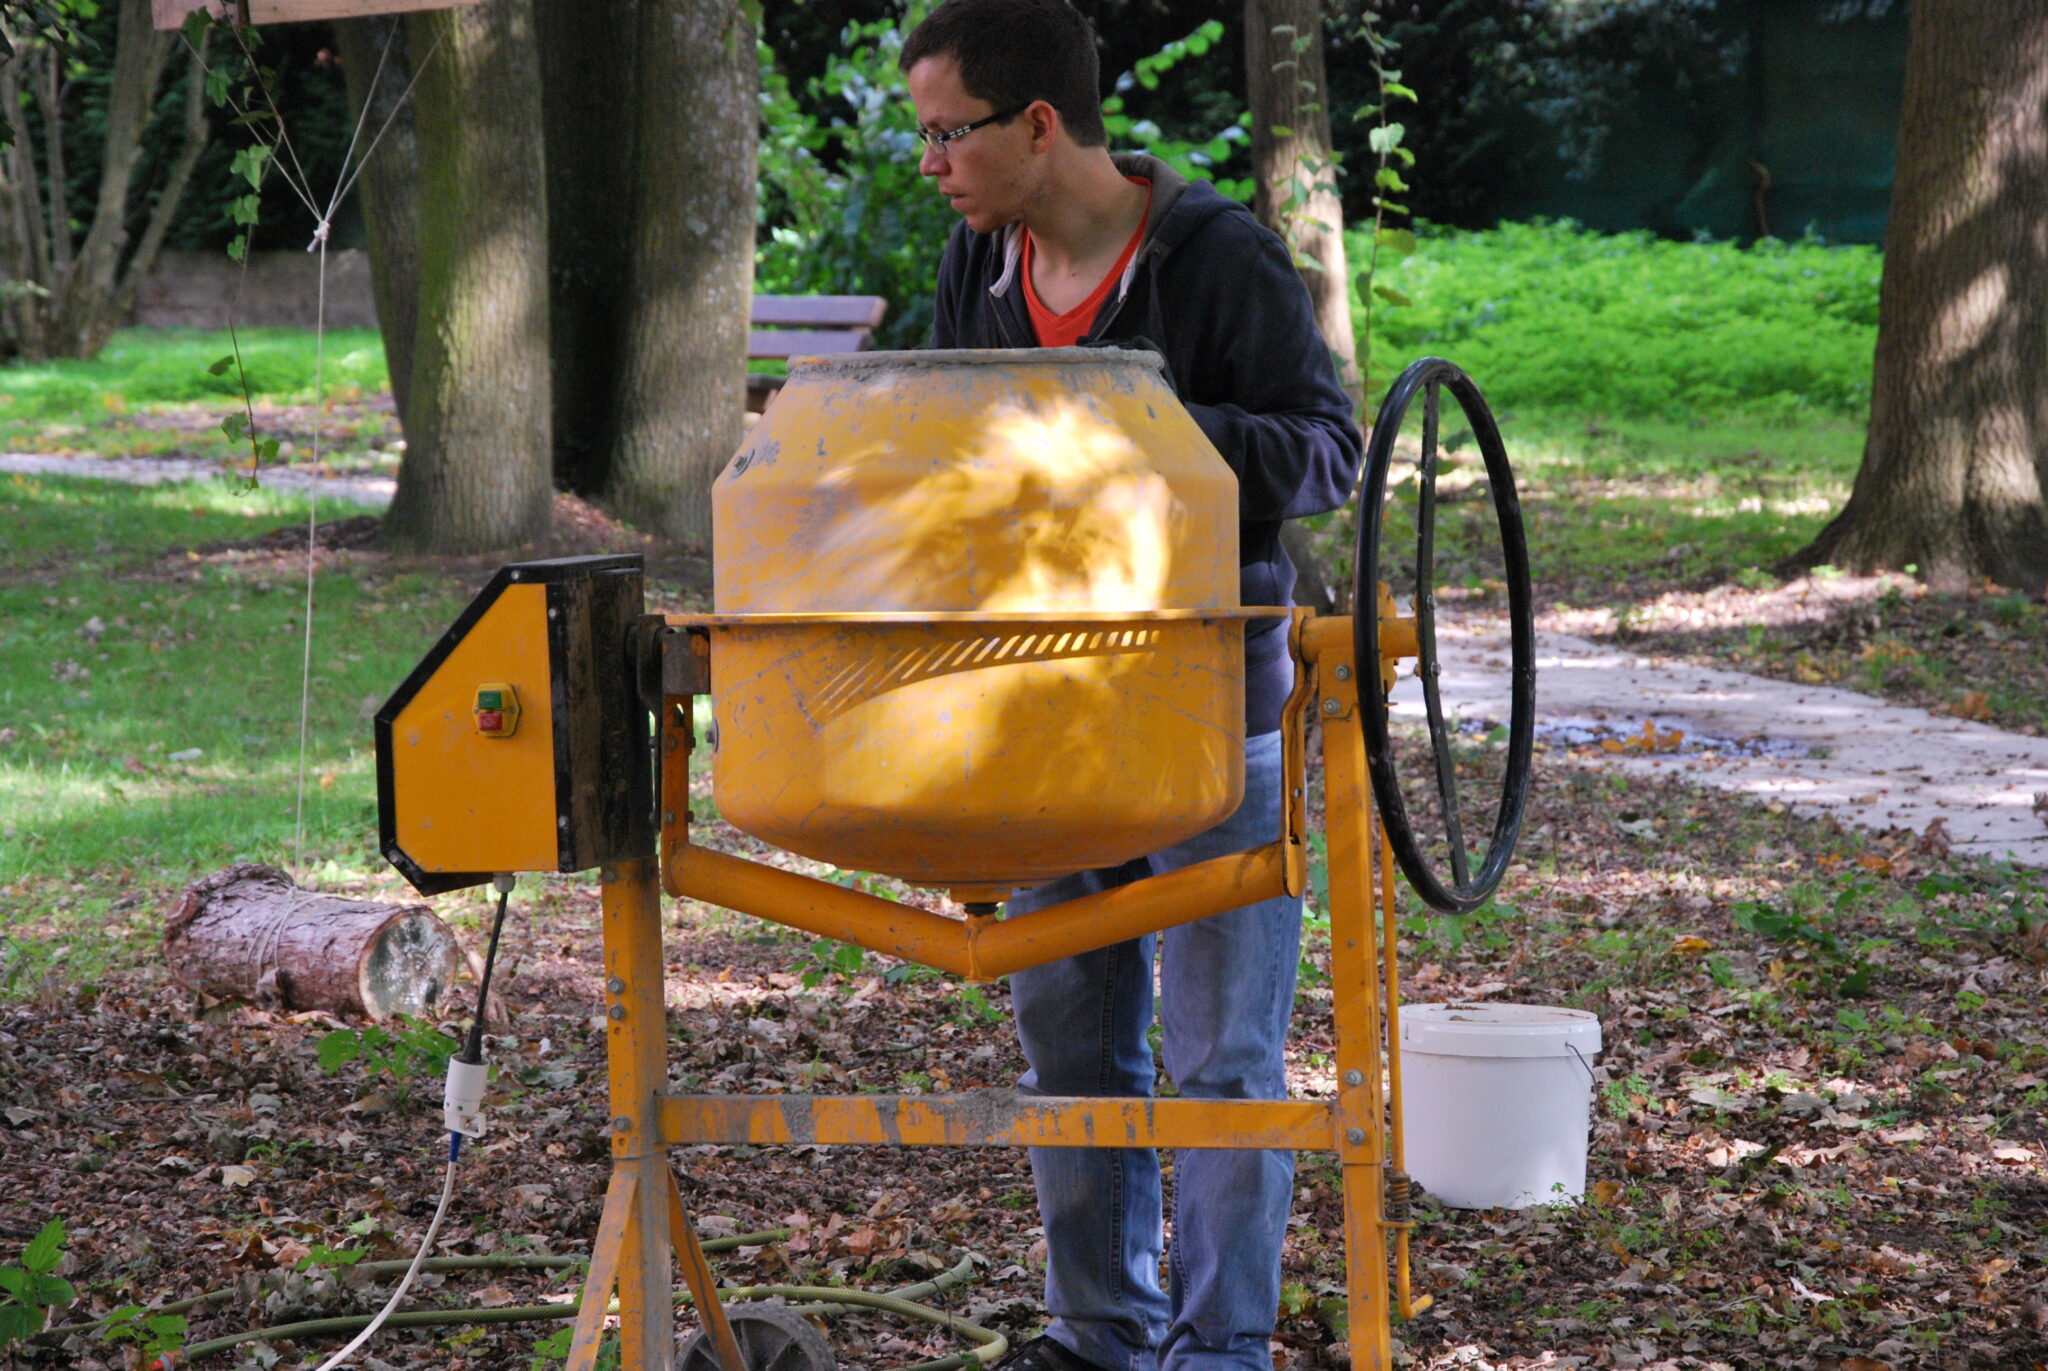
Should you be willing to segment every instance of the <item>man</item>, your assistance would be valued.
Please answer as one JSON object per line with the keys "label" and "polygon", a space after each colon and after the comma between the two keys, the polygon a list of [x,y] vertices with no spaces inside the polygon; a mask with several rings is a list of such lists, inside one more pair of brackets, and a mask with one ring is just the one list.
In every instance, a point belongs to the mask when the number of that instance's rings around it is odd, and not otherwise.
{"label": "man", "polygon": [[[940,263],[933,342],[938,348],[1124,345],[1161,351],[1180,399],[1240,480],[1241,602],[1289,604],[1296,573],[1278,543],[1281,521],[1339,507],[1349,495],[1360,459],[1360,435],[1288,250],[1243,207],[1146,155],[1112,155],[1106,147],[1092,28],[1065,0],[948,0],[911,33],[900,56],[925,146],[920,168],[961,216]],[[1292,1153],[1214,1149],[1178,1155],[1169,1291],[1160,1290],[1161,1168],[1151,1150],[1033,1149],[1032,1163],[1048,1244],[1046,1299],[1054,1323],[1011,1357],[1015,1371],[1181,1371],[1195,1366],[1270,1371],[1281,1249],[1292,1193]],[[1283,897],[1011,977],[1029,1093],[1126,1097],[1152,1094],[1153,958],[1159,944],[1164,1067],[1186,1097],[1273,1098],[1285,1095],[1283,1052],[1298,960],[1301,901]],[[1276,839],[1283,795],[1279,717],[1293,674],[1280,621],[1262,620],[1247,635],[1246,797],[1237,814],[1209,832],[1149,858],[1057,880],[1011,899],[1010,916]]]}

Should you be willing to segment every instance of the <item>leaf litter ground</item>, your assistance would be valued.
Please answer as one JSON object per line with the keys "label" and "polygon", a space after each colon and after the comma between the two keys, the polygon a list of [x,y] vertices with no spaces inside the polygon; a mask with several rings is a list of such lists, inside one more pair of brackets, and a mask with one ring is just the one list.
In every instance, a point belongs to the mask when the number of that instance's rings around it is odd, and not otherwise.
{"label": "leaf litter ground", "polygon": [[[1909,833],[1861,835],[1661,778],[1621,777],[1584,749],[1545,753],[1521,858],[1495,907],[1461,923],[1411,915],[1402,942],[1406,999],[1500,999],[1593,1009],[1605,1029],[1586,1204],[1511,1213],[1420,1208],[1418,1282],[1437,1307],[1396,1332],[1404,1364],[1425,1367],[2036,1367],[2048,1362],[2048,1041],[2040,1011],[2048,922],[2041,875],[1962,860]],[[234,1291],[193,1315],[192,1339],[382,1303],[372,1284],[317,1260],[330,1250],[406,1256],[424,1229],[438,1182],[438,1079],[321,1071],[315,1052],[335,1022],[190,999],[152,967],[128,968],[79,989],[57,975],[0,1015],[0,1261],[59,1214],[71,1232],[64,1273],[84,1295],[55,1321],[75,1325],[114,1305]],[[1020,1071],[1000,986],[980,1005],[956,985],[699,906],[668,913],[674,1083],[699,1090],[946,1090],[1009,1085]],[[942,1298],[953,1311],[1022,1336],[1037,1328],[1043,1253],[1024,1157],[1005,1152],[694,1148],[676,1154],[706,1232],[792,1227],[792,1236],[718,1259],[724,1280],[903,1285],[972,1253],[978,1279]],[[511,1017],[494,1036],[493,1132],[469,1162],[442,1252],[587,1252],[602,1199],[606,1149],[595,889],[587,879],[541,878],[521,887],[501,977]],[[1957,644],[1988,647],[1971,678],[2027,687],[2039,645],[1970,626],[2028,622],[2035,609],[1991,591],[1950,603],[1902,585],[1813,582],[1746,588],[1631,587],[1607,629],[1773,673],[1830,668],[1889,695],[1914,683],[1858,665],[1869,642],[1911,631],[1928,661]],[[1343,1366],[1341,1217],[1333,1165],[1302,1157],[1275,1368]],[[524,1367],[543,1326],[393,1333],[372,1347],[372,1368]],[[830,1330],[842,1363],[887,1368],[953,1349],[941,1335],[861,1316]],[[574,1277],[492,1273],[433,1279],[418,1304],[501,1305],[569,1298]],[[301,565],[303,531],[165,557],[133,574],[176,578],[216,564],[259,575]],[[1329,987],[1308,975],[1299,998],[1291,1073],[1299,1094],[1331,1092]],[[22,1366],[123,1366],[122,1350],[82,1334],[0,1354]],[[326,525],[320,561],[373,580],[398,566],[366,547],[367,523]],[[614,550],[630,535],[565,500],[554,551]],[[109,909],[146,936],[168,891],[136,891]],[[683,561],[658,572],[679,605],[702,596],[701,566]],[[241,1364],[310,1365],[327,1347],[277,1345]],[[479,948],[483,905],[456,897],[442,911]],[[396,900],[406,892],[388,875],[352,888]],[[713,824],[705,839],[760,855],[749,840]],[[1602,598],[1563,587],[1560,615]],[[491,569],[478,561],[444,568],[474,582]],[[1465,759],[1483,771],[1498,759],[1475,743]],[[1813,647],[1783,651],[1785,634],[1812,634]]]}
{"label": "leaf litter ground", "polygon": [[[2048,1044],[2039,1009],[2048,950],[2039,878],[1869,838],[1663,780],[1623,778],[1579,757],[1546,757],[1523,855],[1498,906],[1462,923],[1414,916],[1404,940],[1404,998],[1500,999],[1591,1008],[1605,1029],[1587,1203],[1516,1212],[1421,1208],[1416,1274],[1437,1307],[1397,1332],[1404,1364],[1427,1367],[2031,1367],[2048,1362]],[[56,1321],[75,1325],[117,1302],[158,1303],[228,1286],[234,1295],[193,1315],[191,1339],[381,1304],[379,1289],[337,1267],[293,1268],[329,1249],[408,1255],[430,1215],[439,1177],[438,1079],[323,1073],[314,1055],[332,1020],[194,1000],[147,967],[0,1012],[0,1165],[13,1182],[0,1209],[0,1252],[15,1250],[55,1214],[71,1233],[64,1273],[85,1295]],[[832,949],[725,912],[685,904],[667,915],[674,1085],[706,1091],[951,1090],[1010,1085],[1019,1069],[1000,986],[981,1008],[951,982],[869,958],[850,974]],[[1024,1156],[1004,1151],[689,1148],[675,1155],[707,1233],[793,1227],[793,1236],[718,1259],[725,1281],[902,1285],[973,1254],[978,1279],[941,1297],[950,1310],[1021,1336],[1036,1328],[1043,1254]],[[529,880],[516,898],[500,980],[510,1017],[493,1039],[492,1132],[468,1161],[441,1251],[586,1253],[599,1216],[607,1153],[595,887],[585,878]],[[1327,1157],[1301,1158],[1276,1368],[1346,1363],[1338,1174]],[[538,1327],[394,1332],[370,1348],[379,1363],[401,1368],[525,1367]],[[857,1317],[830,1331],[843,1364],[897,1367],[953,1348],[925,1330]],[[526,1304],[568,1297],[574,1278],[499,1272],[431,1281],[419,1305]],[[1292,1058],[1297,1092],[1332,1090],[1328,983],[1303,981]],[[12,1355],[21,1366],[123,1366],[118,1349],[78,1334]],[[322,1348],[278,1344],[279,1366],[309,1365]],[[449,915],[476,942],[481,904]],[[713,824],[708,841],[751,850],[749,840]]]}

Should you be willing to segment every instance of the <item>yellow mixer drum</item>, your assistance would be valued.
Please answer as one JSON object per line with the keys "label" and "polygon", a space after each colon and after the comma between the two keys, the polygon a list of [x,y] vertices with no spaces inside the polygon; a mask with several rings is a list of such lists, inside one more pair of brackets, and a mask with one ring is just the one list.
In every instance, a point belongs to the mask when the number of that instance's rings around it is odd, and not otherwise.
{"label": "yellow mixer drum", "polygon": [[1243,676],[1235,477],[1170,390],[1155,353],[1099,349],[888,352],[803,360],[714,485],[714,798],[728,821],[767,842],[838,866],[981,893],[1144,855],[1199,832],[1233,812],[1242,794]]}

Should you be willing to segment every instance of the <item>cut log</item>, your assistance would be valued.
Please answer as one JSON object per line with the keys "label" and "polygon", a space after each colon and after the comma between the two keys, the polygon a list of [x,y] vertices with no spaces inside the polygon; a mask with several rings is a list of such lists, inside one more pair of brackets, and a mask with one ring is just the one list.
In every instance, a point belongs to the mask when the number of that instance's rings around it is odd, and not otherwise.
{"label": "cut log", "polygon": [[448,991],[464,959],[453,933],[424,905],[398,905],[358,900],[300,889],[285,871],[258,864],[235,864],[188,886],[170,911],[165,928],[165,959],[174,978],[185,987],[216,997],[244,999],[288,1009],[362,1015],[373,1020],[431,1013]]}

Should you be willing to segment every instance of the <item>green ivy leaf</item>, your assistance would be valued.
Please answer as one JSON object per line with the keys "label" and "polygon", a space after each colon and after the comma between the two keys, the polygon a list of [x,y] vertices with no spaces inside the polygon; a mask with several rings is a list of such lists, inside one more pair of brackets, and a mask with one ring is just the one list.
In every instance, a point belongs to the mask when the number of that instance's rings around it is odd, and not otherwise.
{"label": "green ivy leaf", "polygon": [[271,147],[261,143],[254,143],[238,151],[231,162],[231,172],[241,176],[254,190],[260,187],[266,166],[271,156]]}
{"label": "green ivy leaf", "polygon": [[254,445],[256,457],[259,465],[274,465],[279,459],[280,440],[273,436],[266,436],[257,440]]}
{"label": "green ivy leaf", "polygon": [[227,415],[221,422],[221,431],[232,441],[240,441],[249,428],[249,421],[245,413],[238,412]]}
{"label": "green ivy leaf", "polygon": [[18,1300],[25,1300],[30,1288],[31,1274],[19,1267],[0,1267],[0,1290]]}
{"label": "green ivy leaf", "polygon": [[227,253],[233,261],[242,262],[246,260],[248,241],[247,235],[239,235],[228,244]]}
{"label": "green ivy leaf", "polygon": [[209,375],[220,376],[225,374],[234,366],[235,358],[233,353],[222,357],[206,368]]}
{"label": "green ivy leaf", "polygon": [[1382,189],[1398,192],[1405,192],[1410,188],[1403,180],[1398,172],[1389,167],[1382,167],[1375,172],[1375,184]]}
{"label": "green ivy leaf", "polygon": [[206,92],[210,103],[217,107],[224,106],[228,103],[232,80],[225,68],[216,67],[208,72],[206,79]]}
{"label": "green ivy leaf", "polygon": [[1391,305],[1405,307],[1413,304],[1412,298],[1400,291],[1386,285],[1376,284],[1371,288],[1374,295]]}
{"label": "green ivy leaf", "polygon": [[251,226],[258,222],[260,215],[260,198],[252,194],[242,196],[231,202],[229,209],[229,219],[238,225]]}
{"label": "green ivy leaf", "polygon": [[1412,230],[1395,228],[1383,228],[1376,234],[1376,241],[1382,252],[1393,254],[1397,258],[1412,255],[1419,249],[1416,237]]}
{"label": "green ivy leaf", "polygon": [[1395,148],[1399,147],[1406,132],[1404,125],[1398,122],[1391,122],[1372,129],[1368,136],[1368,146],[1373,152],[1383,155],[1391,153]]}
{"label": "green ivy leaf", "polygon": [[1382,82],[1382,90],[1385,97],[1406,99],[1412,102],[1418,102],[1419,98],[1414,90],[1394,80],[1389,79]]}

